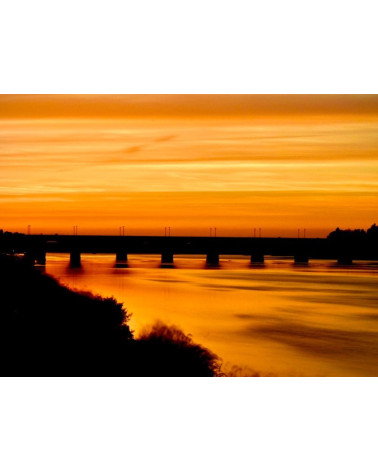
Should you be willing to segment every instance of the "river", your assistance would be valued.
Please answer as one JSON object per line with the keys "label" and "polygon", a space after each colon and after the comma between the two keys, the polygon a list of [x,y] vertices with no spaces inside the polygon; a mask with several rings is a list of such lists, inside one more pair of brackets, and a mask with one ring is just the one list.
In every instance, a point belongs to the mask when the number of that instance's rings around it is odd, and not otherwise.
{"label": "river", "polygon": [[173,324],[192,336],[193,340],[210,349],[222,359],[223,371],[229,375],[296,376],[378,376],[378,264],[373,262],[357,262],[349,267],[338,266],[333,261],[311,260],[307,266],[294,265],[292,260],[287,258],[267,258],[264,265],[251,267],[247,257],[222,258],[219,268],[207,268],[203,256],[175,256],[174,268],[160,268],[160,257],[148,255],[130,255],[127,267],[116,267],[114,255],[82,255],[82,267],[78,270],[69,268],[69,254],[48,254],[46,272],[70,288],[87,291],[104,296],[114,296],[132,315],[129,323],[137,338],[141,330],[159,320],[168,324]]}

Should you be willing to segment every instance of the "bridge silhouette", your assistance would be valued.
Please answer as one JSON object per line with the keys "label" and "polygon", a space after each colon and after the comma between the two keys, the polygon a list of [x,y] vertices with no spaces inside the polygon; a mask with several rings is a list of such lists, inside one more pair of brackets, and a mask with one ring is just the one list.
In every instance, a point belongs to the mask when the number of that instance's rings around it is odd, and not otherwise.
{"label": "bridge silhouette", "polygon": [[70,253],[70,263],[72,267],[80,267],[82,254],[115,254],[116,263],[127,263],[128,255],[135,254],[160,254],[162,264],[173,264],[175,255],[204,255],[208,265],[217,266],[221,256],[249,256],[251,264],[260,264],[264,263],[265,256],[292,256],[294,263],[305,264],[311,259],[332,259],[343,265],[352,264],[353,260],[378,260],[378,251],[359,244],[345,244],[325,238],[276,238],[244,237],[202,237],[168,236],[90,236],[36,235],[12,234],[4,234],[0,239],[0,251],[15,254],[24,254],[32,263],[45,265],[47,253]]}

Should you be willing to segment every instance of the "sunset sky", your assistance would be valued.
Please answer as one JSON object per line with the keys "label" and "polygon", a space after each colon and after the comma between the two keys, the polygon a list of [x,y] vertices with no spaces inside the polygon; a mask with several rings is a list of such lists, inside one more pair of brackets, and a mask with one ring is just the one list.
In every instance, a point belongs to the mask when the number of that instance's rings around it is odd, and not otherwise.
{"label": "sunset sky", "polygon": [[336,227],[368,227],[378,220],[378,96],[365,95],[72,95],[0,95],[0,229],[26,232],[29,224],[33,233],[54,233],[71,234],[73,225],[79,225],[79,234],[119,234],[119,226],[125,226],[127,234],[164,234],[164,226],[170,226],[172,235],[209,235],[209,227],[217,227],[218,234],[248,236],[261,226],[263,236],[296,236],[298,228],[306,228],[308,236],[323,236]]}

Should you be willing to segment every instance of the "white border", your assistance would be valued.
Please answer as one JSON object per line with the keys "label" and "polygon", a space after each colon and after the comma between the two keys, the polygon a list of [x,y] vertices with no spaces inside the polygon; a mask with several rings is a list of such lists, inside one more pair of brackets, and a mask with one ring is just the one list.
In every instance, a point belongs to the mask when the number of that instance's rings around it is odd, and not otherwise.
{"label": "white border", "polygon": [[375,2],[371,0],[350,1],[322,0],[315,2],[268,0],[261,2],[250,0],[194,0],[188,2],[173,0],[108,1],[70,0],[58,4],[47,0],[14,0],[2,4],[0,34],[1,56],[0,93],[377,93],[378,69],[376,57],[377,36]]}
{"label": "white border", "polygon": [[50,379],[1,379],[1,384],[0,469],[9,472],[29,470],[43,472],[122,471],[126,470],[141,471],[157,470],[172,471],[281,471],[336,471],[376,470],[376,428],[378,412],[375,406],[378,391],[375,379],[290,379],[155,379]]}

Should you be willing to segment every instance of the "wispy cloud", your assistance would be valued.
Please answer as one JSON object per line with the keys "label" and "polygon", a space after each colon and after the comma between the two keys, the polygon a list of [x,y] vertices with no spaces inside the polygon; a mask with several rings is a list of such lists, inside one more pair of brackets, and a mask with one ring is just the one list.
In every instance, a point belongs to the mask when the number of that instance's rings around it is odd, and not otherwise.
{"label": "wispy cloud", "polygon": [[176,135],[171,135],[167,136],[162,136],[154,139],[149,142],[142,144],[134,146],[132,146],[126,149],[125,152],[130,154],[137,153],[142,150],[144,150],[153,147],[154,144],[165,143],[175,139]]}

